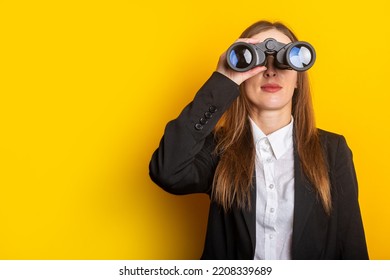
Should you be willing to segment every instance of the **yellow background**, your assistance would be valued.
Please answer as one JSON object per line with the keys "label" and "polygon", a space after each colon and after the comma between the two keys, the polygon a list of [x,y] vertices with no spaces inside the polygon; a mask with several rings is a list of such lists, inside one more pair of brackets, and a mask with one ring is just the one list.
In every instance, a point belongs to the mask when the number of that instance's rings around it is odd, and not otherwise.
{"label": "yellow background", "polygon": [[148,177],[148,163],[168,121],[175,118],[213,71],[219,57],[247,26],[260,19],[280,20],[288,24],[300,38],[313,44],[317,52],[317,62],[310,71],[318,127],[345,135],[352,150],[358,175],[360,201],[371,259],[390,259],[390,178],[389,74],[389,7],[386,0],[356,1],[281,0],[277,1],[126,1],[122,0],[98,1],[37,1],[1,1],[0,8],[0,231],[0,259],[197,259],[201,254],[208,210],[208,199],[205,195],[175,196],[165,193],[153,184]]}

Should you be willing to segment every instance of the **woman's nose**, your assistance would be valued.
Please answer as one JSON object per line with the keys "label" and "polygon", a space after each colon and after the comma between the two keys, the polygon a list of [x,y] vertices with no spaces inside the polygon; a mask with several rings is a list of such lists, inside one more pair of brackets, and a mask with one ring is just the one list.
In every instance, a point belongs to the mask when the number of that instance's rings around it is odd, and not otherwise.
{"label": "woman's nose", "polygon": [[274,56],[270,55],[266,57],[266,65],[267,69],[268,70],[264,71],[264,76],[267,77],[275,77],[277,74],[277,70],[275,69],[274,60],[275,59]]}

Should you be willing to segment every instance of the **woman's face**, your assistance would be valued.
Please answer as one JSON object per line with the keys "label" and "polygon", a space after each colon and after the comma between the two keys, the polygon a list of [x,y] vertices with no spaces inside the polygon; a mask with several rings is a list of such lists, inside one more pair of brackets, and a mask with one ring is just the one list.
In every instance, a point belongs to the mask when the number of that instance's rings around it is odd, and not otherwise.
{"label": "woman's face", "polygon": [[[274,58],[273,56],[267,56],[267,70],[256,75],[245,81],[243,85],[245,93],[250,105],[251,113],[261,113],[265,111],[278,111],[283,110],[291,114],[293,92],[297,85],[297,72],[293,70],[282,70],[275,67],[273,62]],[[254,38],[260,39],[261,42],[268,38],[273,38],[278,41],[284,43],[290,43],[291,41],[286,35],[276,30],[268,30],[252,36]]]}

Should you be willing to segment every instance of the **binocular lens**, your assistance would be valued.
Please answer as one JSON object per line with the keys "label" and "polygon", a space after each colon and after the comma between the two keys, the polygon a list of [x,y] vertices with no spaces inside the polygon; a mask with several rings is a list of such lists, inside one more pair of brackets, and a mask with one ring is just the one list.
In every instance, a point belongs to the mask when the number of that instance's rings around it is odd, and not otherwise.
{"label": "binocular lens", "polygon": [[297,47],[295,46],[290,50],[289,55],[289,60],[294,67],[299,68],[304,68],[309,65],[312,61],[312,54],[310,50],[304,46]]}
{"label": "binocular lens", "polygon": [[287,44],[279,42],[272,38],[269,38],[258,44],[251,44],[243,42],[236,42],[227,50],[227,62],[230,68],[236,71],[243,72],[247,71],[257,66],[266,65],[268,56],[272,55],[274,58],[274,66],[280,69],[291,69],[297,71],[306,71],[314,64],[316,56],[314,48],[309,43],[302,41],[291,42]]}
{"label": "binocular lens", "polygon": [[253,58],[253,55],[251,51],[244,45],[238,45],[230,52],[229,57],[229,61],[234,68],[239,69],[244,69],[250,66],[252,62]]}

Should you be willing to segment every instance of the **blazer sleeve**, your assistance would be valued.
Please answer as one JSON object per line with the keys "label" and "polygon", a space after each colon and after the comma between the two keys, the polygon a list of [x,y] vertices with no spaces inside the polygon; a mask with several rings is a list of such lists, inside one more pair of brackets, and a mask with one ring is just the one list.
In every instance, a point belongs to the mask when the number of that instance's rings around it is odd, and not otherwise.
{"label": "blazer sleeve", "polygon": [[214,142],[212,131],[218,121],[231,104],[239,95],[239,86],[231,80],[218,72],[214,72],[208,80],[200,89],[195,96],[192,102],[186,106],[177,118],[169,122],[165,128],[164,134],[157,149],[153,154],[149,166],[149,174],[152,180],[163,189],[174,194],[205,193],[209,193],[212,180],[217,162],[217,157],[213,156]]}
{"label": "blazer sleeve", "polygon": [[335,162],[335,174],[337,194],[338,222],[338,230],[341,254],[342,259],[369,259],[368,254],[363,225],[358,199],[358,184],[354,167],[352,153],[346,142],[345,138],[341,136],[338,143],[337,154]]}

